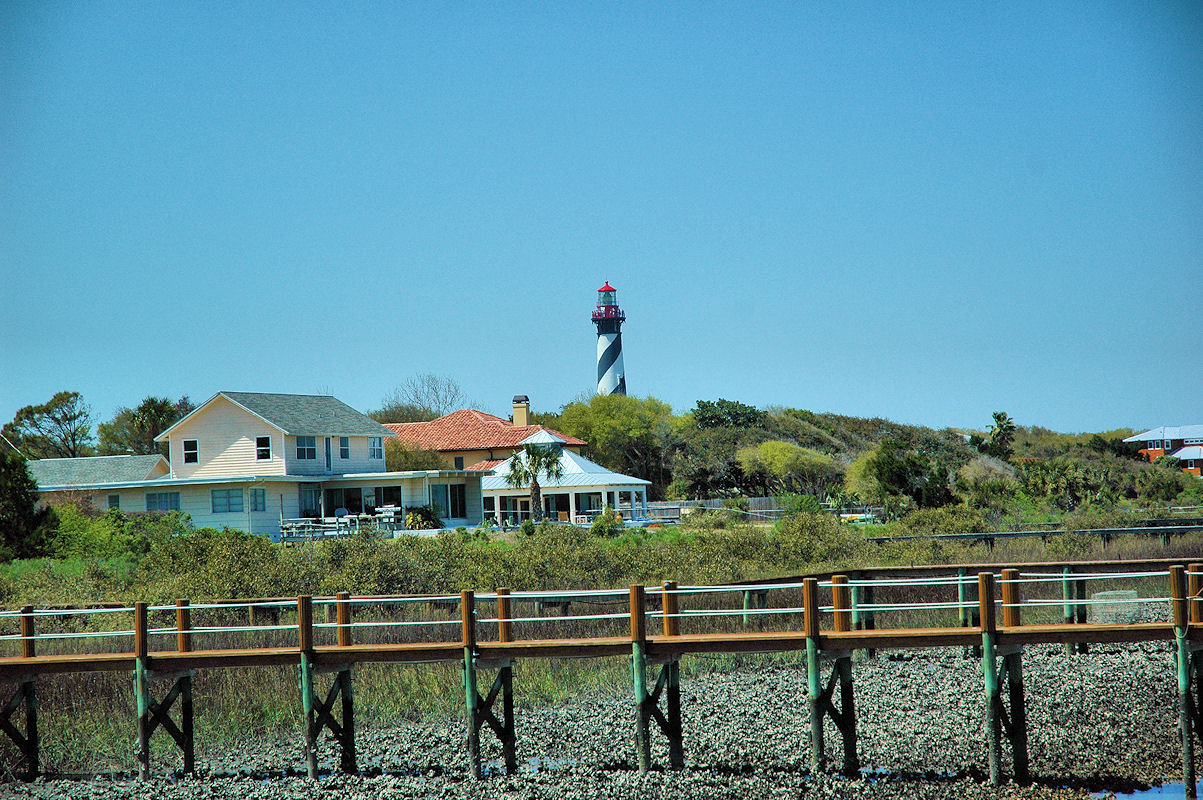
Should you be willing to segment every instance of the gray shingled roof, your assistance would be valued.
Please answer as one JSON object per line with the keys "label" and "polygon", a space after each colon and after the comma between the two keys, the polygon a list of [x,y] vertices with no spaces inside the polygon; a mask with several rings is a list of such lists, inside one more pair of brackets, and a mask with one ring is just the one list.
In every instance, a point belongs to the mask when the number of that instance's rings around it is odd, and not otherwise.
{"label": "gray shingled roof", "polygon": [[131,482],[147,480],[157,464],[165,459],[159,455],[118,455],[106,456],[33,460],[26,462],[30,475],[40,487],[89,485],[93,484]]}
{"label": "gray shingled roof", "polygon": [[328,435],[389,437],[395,435],[392,431],[372,419],[331,396],[235,392],[224,391],[220,394],[235,402],[280,428],[289,435]]}

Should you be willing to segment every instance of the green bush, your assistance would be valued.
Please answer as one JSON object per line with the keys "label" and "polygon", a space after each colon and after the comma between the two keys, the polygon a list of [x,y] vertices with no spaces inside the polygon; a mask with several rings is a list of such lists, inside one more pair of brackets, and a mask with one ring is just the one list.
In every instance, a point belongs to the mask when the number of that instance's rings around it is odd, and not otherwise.
{"label": "green bush", "polygon": [[407,529],[414,530],[427,530],[440,529],[444,527],[444,523],[433,506],[425,505],[423,506],[413,506],[405,507],[405,524]]}
{"label": "green bush", "polygon": [[624,530],[624,523],[619,519],[615,510],[611,506],[606,506],[604,510],[596,517],[590,527],[590,531],[594,536],[611,537],[616,535]]}
{"label": "green bush", "polygon": [[814,513],[822,513],[824,508],[818,498],[813,495],[805,494],[788,493],[775,498],[779,507],[789,514],[794,514],[803,512]]}
{"label": "green bush", "polygon": [[822,513],[800,513],[778,521],[773,529],[773,534],[778,538],[782,561],[793,568],[820,563],[834,563],[847,564],[860,561],[868,552],[869,544],[855,527],[843,524],[830,514]]}

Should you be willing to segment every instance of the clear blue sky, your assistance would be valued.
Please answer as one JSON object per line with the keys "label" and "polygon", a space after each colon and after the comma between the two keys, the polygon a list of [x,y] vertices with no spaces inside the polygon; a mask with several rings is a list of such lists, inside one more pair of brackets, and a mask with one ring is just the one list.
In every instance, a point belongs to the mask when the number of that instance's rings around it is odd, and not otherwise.
{"label": "clear blue sky", "polygon": [[64,388],[82,392],[101,420],[151,394],[202,400],[219,390],[329,392],[366,411],[407,376],[428,372],[454,376],[483,409],[507,412],[512,394],[530,394],[535,410],[552,410],[595,386],[594,290],[609,279],[628,315],[623,349],[631,394],[656,396],[683,412],[700,399],[727,398],[943,426],[986,426],[990,412],[1005,408],[1018,422],[1074,431],[1203,421],[1203,3],[1167,2],[957,3],[132,3],[4,2],[0,10],[0,421]]}

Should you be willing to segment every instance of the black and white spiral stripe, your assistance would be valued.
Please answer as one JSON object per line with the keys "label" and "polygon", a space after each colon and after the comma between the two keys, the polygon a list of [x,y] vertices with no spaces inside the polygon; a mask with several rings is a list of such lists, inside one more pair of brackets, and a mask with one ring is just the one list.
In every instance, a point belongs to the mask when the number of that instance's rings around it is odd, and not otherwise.
{"label": "black and white spiral stripe", "polygon": [[599,334],[598,341],[598,350],[597,373],[598,379],[597,394],[626,394],[626,384],[622,356],[621,333]]}

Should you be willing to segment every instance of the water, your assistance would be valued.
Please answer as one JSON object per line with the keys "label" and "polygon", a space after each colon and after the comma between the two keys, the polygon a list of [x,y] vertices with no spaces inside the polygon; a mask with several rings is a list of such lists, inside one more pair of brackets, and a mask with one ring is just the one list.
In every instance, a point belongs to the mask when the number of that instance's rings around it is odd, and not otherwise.
{"label": "water", "polygon": [[[1114,797],[1118,800],[1145,800],[1149,798],[1183,798],[1185,794],[1185,783],[1166,783],[1143,790],[1127,793],[1114,793]],[[1103,798],[1112,795],[1107,792],[1096,792],[1090,796],[1094,798]]]}

